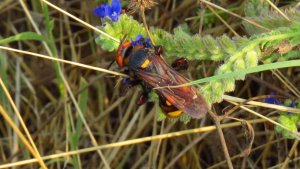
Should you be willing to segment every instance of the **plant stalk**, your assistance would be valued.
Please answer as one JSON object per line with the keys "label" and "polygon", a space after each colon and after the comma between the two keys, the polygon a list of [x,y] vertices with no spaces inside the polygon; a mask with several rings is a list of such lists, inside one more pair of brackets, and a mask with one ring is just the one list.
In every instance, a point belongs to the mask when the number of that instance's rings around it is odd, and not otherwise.
{"label": "plant stalk", "polygon": [[220,142],[221,140],[222,147],[227,163],[229,169],[233,169],[232,161],[231,160],[228,150],[225,139],[223,132],[221,128],[220,119],[217,115],[210,110],[208,112],[213,119],[215,123],[216,127],[217,130],[220,137]]}

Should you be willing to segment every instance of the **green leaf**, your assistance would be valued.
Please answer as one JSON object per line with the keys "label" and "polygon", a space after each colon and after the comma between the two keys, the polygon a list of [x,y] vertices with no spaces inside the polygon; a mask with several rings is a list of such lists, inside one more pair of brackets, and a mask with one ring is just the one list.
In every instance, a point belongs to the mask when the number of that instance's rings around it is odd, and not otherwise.
{"label": "green leaf", "polygon": [[[9,83],[8,74],[8,62],[6,53],[5,53],[1,51],[0,52],[0,76],[5,86],[9,86],[8,81]],[[4,107],[6,110],[10,110],[7,112],[11,112],[11,107],[9,101],[4,92],[2,88],[0,88],[0,102]]]}
{"label": "green leaf", "polygon": [[[55,39],[52,32],[54,28],[54,22],[53,18],[51,21],[50,17],[48,7],[46,4],[42,3],[42,7],[44,16],[45,19],[44,19],[46,27],[47,33],[47,45],[50,49],[50,55],[57,58],[58,56],[58,51],[55,44]],[[58,88],[59,88],[60,94],[63,98],[65,94],[65,89],[62,78],[60,72],[62,72],[59,63],[55,62],[53,63],[56,75]]]}
{"label": "green leaf", "polygon": [[40,41],[45,41],[45,38],[42,36],[34,32],[23,32],[16,35],[12,36],[11,36],[7,38],[3,39],[0,40],[0,45],[2,45],[17,41],[33,40]]}
{"label": "green leaf", "polygon": [[[81,78],[80,81],[80,89],[86,89],[82,91],[79,95],[79,102],[78,104],[81,111],[84,112],[87,110],[88,102],[88,90],[87,86],[88,84],[85,79]],[[81,118],[78,117],[76,127],[76,133],[77,133],[75,138],[79,141],[80,136],[82,129],[82,122]]]}
{"label": "green leaf", "polygon": [[205,78],[199,80],[191,81],[190,83],[182,84],[185,85],[185,86],[198,84],[208,82],[210,81],[223,79],[240,77],[240,76],[252,73],[260,72],[268,70],[275,69],[283,68],[300,66],[300,60],[291,60],[289,61],[280,62],[274,63],[266,64],[253,67],[236,71],[234,71],[230,73],[216,75],[211,77]]}
{"label": "green leaf", "polygon": [[[82,120],[78,114],[77,114],[75,131],[71,132],[72,135],[71,136],[70,143],[72,151],[73,150],[78,150],[80,143],[80,137],[82,134],[83,124]],[[80,81],[80,89],[85,89],[79,94],[78,99],[78,104],[80,109],[83,113],[87,110],[88,100],[88,90],[87,86],[88,84],[84,78],[81,78]],[[81,165],[80,157],[81,156],[77,155],[73,157],[73,162],[74,168],[78,169],[82,168],[80,167]]]}

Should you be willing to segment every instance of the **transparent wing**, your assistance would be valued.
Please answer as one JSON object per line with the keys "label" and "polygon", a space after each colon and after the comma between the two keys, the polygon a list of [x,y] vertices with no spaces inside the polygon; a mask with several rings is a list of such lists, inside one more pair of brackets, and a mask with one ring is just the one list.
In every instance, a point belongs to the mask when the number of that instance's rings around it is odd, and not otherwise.
{"label": "transparent wing", "polygon": [[[208,107],[203,97],[197,92],[197,88],[193,86],[183,86],[185,87],[171,88],[163,88],[155,89],[155,92],[164,97],[173,105],[177,108],[188,114],[194,118],[201,118],[205,115],[208,110]],[[158,87],[173,86],[188,83],[188,80],[181,75],[176,71],[164,62],[164,60],[158,56],[154,55],[150,58],[154,66],[154,70],[150,72],[148,71],[140,70],[136,71],[136,75],[137,75],[139,79],[143,80],[149,87],[154,88]]]}

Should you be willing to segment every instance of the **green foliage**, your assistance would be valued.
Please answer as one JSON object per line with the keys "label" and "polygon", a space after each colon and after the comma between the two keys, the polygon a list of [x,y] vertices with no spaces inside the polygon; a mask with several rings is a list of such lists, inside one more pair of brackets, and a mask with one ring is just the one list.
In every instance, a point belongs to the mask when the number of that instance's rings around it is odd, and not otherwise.
{"label": "green foliage", "polygon": [[[1,51],[0,52],[0,76],[5,86],[7,86],[9,85],[8,70],[8,62],[6,53],[5,53]],[[2,88],[1,86],[0,91],[0,102],[7,111],[8,109],[10,113],[11,111],[11,109],[9,101]]]}
{"label": "green foliage", "polygon": [[[286,54],[300,43],[300,23],[295,21],[288,24],[284,27],[272,28],[273,30],[269,32],[258,34],[256,34],[249,38],[245,37],[236,37],[230,38],[226,35],[215,38],[209,35],[202,37],[199,35],[191,35],[186,27],[182,26],[175,28],[172,34],[161,29],[153,28],[150,29],[154,41],[156,45],[160,45],[164,47],[164,56],[169,57],[183,57],[192,60],[199,60],[218,61],[222,63],[215,71],[215,76],[211,77],[208,83],[201,87],[201,91],[209,105],[221,101],[225,92],[229,92],[234,90],[236,80],[244,80],[247,70],[254,72],[271,69],[271,66],[261,67],[257,67],[259,61],[264,62],[265,59],[272,62],[280,59],[285,61],[289,58],[297,58],[299,52],[294,51],[294,55]],[[127,15],[122,15],[117,23],[108,22],[101,29],[114,37],[121,39],[126,34],[128,38],[134,38],[139,34],[146,35],[145,31],[142,25]],[[118,44],[103,36],[99,36],[96,40],[99,45],[104,49],[111,51],[117,50],[119,44]],[[286,46],[289,51],[285,51],[279,55],[273,56],[271,60],[262,53],[263,50],[271,49],[275,51],[278,49],[285,49]],[[248,15],[254,16],[259,14],[254,11],[254,13]],[[199,80],[190,83],[195,85]],[[226,78],[219,78],[221,76],[228,77]],[[258,3],[262,3],[262,1],[255,1]],[[266,11],[261,13],[267,13]]]}
{"label": "green foliage", "polygon": [[34,40],[39,41],[45,41],[45,38],[41,35],[38,34],[34,32],[23,32],[16,35],[12,36],[11,36],[7,38],[3,39],[0,40],[0,45],[2,45],[10,43],[16,41]]}
{"label": "green foliage", "polygon": [[191,120],[191,116],[187,115],[189,114],[184,113],[179,117],[179,121],[180,121],[186,124]]}
{"label": "green foliage", "polygon": [[[143,26],[138,22],[131,17],[126,15],[121,15],[118,22],[111,22],[109,19],[105,24],[105,26],[101,26],[100,29],[116,38],[121,40],[125,35],[127,39],[133,38],[133,39],[139,34],[146,36],[146,32]],[[96,43],[100,45],[103,49],[109,51],[116,51],[119,45],[120,44],[110,39],[105,36],[100,35],[97,39],[96,37]]]}
{"label": "green foliage", "polygon": [[[245,38],[237,37],[236,36],[235,43],[227,37],[223,35],[219,40],[223,43],[222,47],[226,52],[224,55],[226,56],[223,62],[224,62],[215,72],[216,75],[220,75],[234,72],[235,71],[244,70],[253,67],[257,66],[258,61],[261,57],[261,53],[260,49],[258,45],[251,45],[252,42]],[[212,80],[207,84],[202,87],[202,92],[209,105],[215,102],[220,102],[224,93],[227,92],[233,91],[235,87],[235,80],[242,80],[245,78],[245,74],[241,74],[235,77],[218,80]]]}
{"label": "green foliage", "polygon": [[[70,131],[71,130],[70,134],[71,136],[70,142],[70,146],[72,150],[77,150],[79,149],[80,141],[80,137],[82,136],[83,124],[82,120],[79,115],[80,114],[77,114],[76,123]],[[86,112],[87,111],[88,101],[88,92],[87,88],[88,84],[85,79],[81,78],[80,81],[80,89],[86,89],[81,92],[80,93],[78,97],[78,103],[79,107],[82,112]],[[80,157],[81,156],[77,155],[73,157],[73,164],[74,168],[79,169],[81,165]]]}
{"label": "green foliage", "polygon": [[[46,42],[46,46],[50,49],[50,55],[57,58],[58,56],[58,52],[55,43],[55,39],[52,32],[54,27],[54,20],[50,18],[48,7],[47,5],[43,3],[42,6],[43,12],[45,19],[45,23],[46,27],[47,35],[45,38],[47,43]],[[60,73],[61,71],[62,73],[61,68],[58,62],[54,62],[54,67],[58,84],[59,92],[60,90],[60,95],[63,97],[65,94],[65,89],[62,78]]]}
{"label": "green foliage", "polygon": [[268,70],[284,68],[293,67],[299,67],[300,65],[300,60],[291,60],[289,61],[285,61],[272,63],[260,65],[246,69],[239,70],[224,74],[215,75],[210,77],[204,78],[198,80],[192,81],[183,85],[192,85],[199,84],[216,80],[222,80],[230,78],[238,78],[238,77],[246,75],[246,74],[255,73]]}
{"label": "green foliage", "polygon": [[[264,27],[271,30],[277,29],[281,27],[288,27],[292,25],[297,22],[300,22],[300,11],[295,8],[291,8],[283,10],[281,11],[291,20],[289,21],[276,11],[272,10],[273,11],[269,10],[269,6],[267,2],[264,0],[249,0],[245,5],[245,9],[244,7],[246,17],[245,18],[255,22]],[[243,20],[243,24],[249,34],[253,35],[262,33],[266,31]]]}
{"label": "green foliage", "polygon": [[268,14],[269,10],[269,5],[267,1],[263,0],[250,0],[246,1],[246,2],[244,6],[244,11],[246,16],[249,17],[253,17],[257,16],[264,15]]}
{"label": "green foliage", "polygon": [[[34,32],[23,32],[18,34],[2,39],[0,39],[0,45],[4,45],[10,43],[18,41],[25,41],[29,40],[42,41],[46,41],[46,39],[42,36]],[[9,86],[9,81],[7,72],[8,68],[7,56],[6,55],[4,52],[0,52],[0,76],[2,79],[4,83],[4,85]],[[10,111],[11,109],[9,102],[7,98],[2,89],[1,87],[0,90],[0,103],[2,103],[4,105],[5,109]]]}
{"label": "green foliage", "polygon": [[157,108],[156,111],[156,120],[158,121],[162,121],[166,119],[167,118],[165,114],[164,114],[160,108]]}
{"label": "green foliage", "polygon": [[[287,112],[281,112],[279,117],[278,120],[279,123],[294,132],[297,132],[297,127],[300,123],[300,114],[294,114]],[[276,126],[275,130],[279,133],[283,135],[285,137],[291,139],[295,138],[292,133],[286,130],[279,126]],[[284,105],[288,106],[291,105],[291,100],[287,100]],[[299,100],[295,102],[296,108],[300,108]]]}

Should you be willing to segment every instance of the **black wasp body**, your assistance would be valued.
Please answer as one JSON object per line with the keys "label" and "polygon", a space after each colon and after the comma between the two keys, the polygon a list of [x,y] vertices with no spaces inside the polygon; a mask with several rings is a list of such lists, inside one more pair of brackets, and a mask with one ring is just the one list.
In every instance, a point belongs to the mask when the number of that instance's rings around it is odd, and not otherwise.
{"label": "black wasp body", "polygon": [[[177,118],[184,112],[195,118],[202,118],[208,110],[208,107],[205,100],[194,86],[187,86],[175,88],[168,88],[168,86],[176,86],[190,82],[176,71],[177,69],[186,68],[186,61],[181,59],[176,63],[173,64],[173,68],[164,61],[161,56],[162,48],[158,46],[152,47],[149,42],[142,38],[137,41],[133,42],[128,41],[124,42],[119,46],[116,58],[116,61],[121,68],[125,68],[125,72],[131,77],[130,80],[126,79],[126,83],[123,84],[123,88],[126,90],[137,84],[141,84],[143,88],[143,92],[137,104],[143,104],[147,99],[148,93],[155,87],[154,91],[159,95],[159,104],[164,113],[171,118]],[[164,87],[162,88],[156,88],[158,87]]]}

